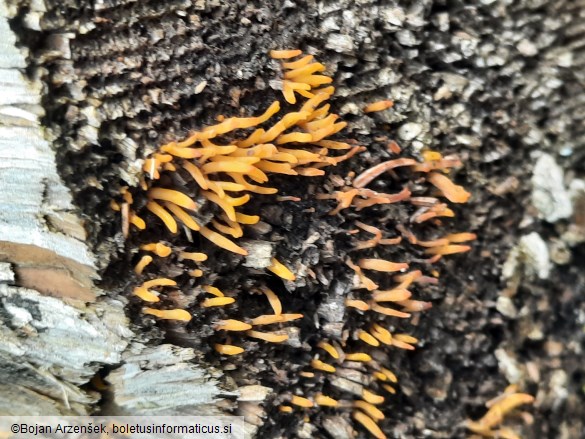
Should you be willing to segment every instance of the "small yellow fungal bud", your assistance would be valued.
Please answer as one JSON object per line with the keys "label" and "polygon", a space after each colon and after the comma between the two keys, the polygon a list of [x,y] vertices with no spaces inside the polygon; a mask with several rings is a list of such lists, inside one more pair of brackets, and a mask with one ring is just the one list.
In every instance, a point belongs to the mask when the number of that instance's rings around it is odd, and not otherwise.
{"label": "small yellow fungal bud", "polygon": [[193,252],[181,252],[178,254],[179,260],[186,259],[188,259],[197,262],[202,262],[207,260],[207,255],[203,253]]}
{"label": "small yellow fungal bud", "polygon": [[162,257],[166,257],[170,255],[172,251],[170,247],[165,245],[161,243],[149,243],[151,244],[147,244],[140,246],[140,249],[145,251],[149,251],[155,253],[157,256]]}
{"label": "small yellow fungal bud", "polygon": [[154,199],[172,202],[173,203],[181,207],[191,210],[195,210],[197,206],[195,202],[191,198],[184,194],[178,191],[169,189],[159,188],[151,188],[148,192],[148,196],[150,199]]}
{"label": "small yellow fungal bud", "polygon": [[382,384],[382,387],[387,391],[392,394],[396,394],[396,390],[391,386],[386,384]]}
{"label": "small yellow fungal bud", "polygon": [[340,357],[338,350],[331,344],[327,342],[323,341],[320,341],[317,346],[323,349],[330,355],[335,359],[339,359]]}
{"label": "small yellow fungal bud", "polygon": [[214,329],[218,330],[233,331],[245,331],[251,329],[251,325],[244,322],[237,320],[229,319],[227,320],[220,320],[214,325]]}
{"label": "small yellow fungal bud", "polygon": [[159,297],[157,295],[143,287],[137,287],[133,289],[133,294],[138,297],[147,302],[155,303],[160,301]]}
{"label": "small yellow fungal bud", "polygon": [[213,286],[207,285],[203,285],[201,288],[206,292],[213,295],[217,297],[223,297],[225,296],[223,292],[217,288]]}
{"label": "small yellow fungal bud", "polygon": [[381,100],[383,101],[378,101],[367,105],[364,109],[363,111],[366,113],[382,111],[392,107],[394,103],[390,100]]}
{"label": "small yellow fungal bud", "polygon": [[394,272],[409,268],[407,263],[395,263],[380,259],[362,259],[358,261],[358,264],[361,268],[366,269],[385,272]]}
{"label": "small yellow fungal bud", "polygon": [[354,401],[354,406],[362,410],[366,413],[373,419],[377,421],[381,420],[385,418],[384,414],[375,406],[365,401],[357,400],[359,401]]}
{"label": "small yellow fungal bud", "polygon": [[281,405],[280,407],[279,405],[279,411],[283,413],[291,413],[293,412],[293,408],[289,406],[285,405]]}
{"label": "small yellow fungal bud", "polygon": [[157,278],[144,282],[141,286],[147,289],[154,287],[163,286],[175,286],[177,285],[176,281],[166,278]]}
{"label": "small yellow fungal bud", "polygon": [[249,330],[245,333],[250,337],[260,339],[269,342],[276,343],[280,343],[288,340],[288,334],[280,334],[268,332],[262,332],[253,330]]}
{"label": "small yellow fungal bud", "polygon": [[381,371],[391,382],[396,383],[398,382],[396,375],[394,373],[387,369],[382,367],[381,370]]}
{"label": "small yellow fungal bud", "polygon": [[291,49],[289,50],[271,50],[270,52],[270,56],[274,59],[285,59],[292,58],[298,56],[302,54],[302,51],[298,49]]}
{"label": "small yellow fungal bud", "polygon": [[368,344],[376,347],[380,345],[379,341],[373,336],[370,334],[362,330],[358,330],[358,338]]}
{"label": "small yellow fungal bud", "polygon": [[298,374],[301,376],[307,378],[312,378],[316,375],[313,372],[303,371]]}
{"label": "small yellow fungal bud", "polygon": [[265,286],[261,288],[261,290],[267,297],[270,304],[276,316],[282,314],[282,305],[278,297],[272,290]]}
{"label": "small yellow fungal bud", "polygon": [[345,357],[347,361],[368,362],[372,360],[371,356],[365,353],[352,353],[350,354],[346,354],[346,357]]}
{"label": "small yellow fungal bud", "polygon": [[311,362],[311,366],[316,369],[319,370],[330,373],[335,373],[336,369],[334,366],[328,364],[321,361],[317,359],[313,359]]}
{"label": "small yellow fungal bud", "polygon": [[387,437],[378,426],[374,420],[362,412],[360,411],[353,411],[353,418],[362,425],[377,439],[386,439]]}
{"label": "small yellow fungal bud", "polygon": [[367,389],[364,388],[362,392],[362,398],[368,403],[376,405],[381,404],[384,402],[385,398],[372,392]]}
{"label": "small yellow fungal bud", "polygon": [[285,266],[281,263],[275,258],[272,258],[271,264],[267,269],[278,276],[286,280],[293,281],[296,279],[296,276]]}
{"label": "small yellow fungal bud", "polygon": [[148,255],[144,255],[136,265],[134,269],[135,273],[139,275],[143,272],[144,268],[150,264],[153,260],[154,259],[150,256]]}
{"label": "small yellow fungal bud", "polygon": [[215,343],[214,347],[217,352],[223,355],[236,355],[241,353],[244,352],[244,349],[240,347],[232,345],[216,344]]}
{"label": "small yellow fungal bud", "polygon": [[188,322],[191,320],[192,316],[185,310],[179,309],[165,310],[161,310],[150,308],[143,308],[143,312],[146,314],[149,314],[162,319],[175,320],[183,321]]}
{"label": "small yellow fungal bud", "polygon": [[346,306],[355,308],[365,312],[366,311],[370,310],[370,306],[365,302],[360,300],[350,299],[346,299],[345,304],[347,305]]}
{"label": "small yellow fungal bud", "polygon": [[315,403],[320,406],[337,407],[340,403],[336,400],[320,393],[315,396]]}
{"label": "small yellow fungal bud", "polygon": [[294,394],[291,398],[291,403],[298,406],[306,408],[309,408],[314,406],[313,402],[306,398],[295,395]]}
{"label": "small yellow fungal bud", "polygon": [[201,304],[202,307],[209,307],[224,306],[235,302],[235,299],[231,297],[216,297],[212,298],[209,298],[204,300]]}

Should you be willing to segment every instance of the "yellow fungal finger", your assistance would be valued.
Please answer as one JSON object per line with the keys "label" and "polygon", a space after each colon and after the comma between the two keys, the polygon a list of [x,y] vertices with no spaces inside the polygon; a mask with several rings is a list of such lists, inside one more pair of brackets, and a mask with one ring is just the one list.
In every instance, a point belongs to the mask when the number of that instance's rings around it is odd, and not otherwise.
{"label": "yellow fungal finger", "polygon": [[352,353],[350,354],[346,354],[345,359],[348,361],[364,362],[368,362],[372,360],[372,358],[369,354],[363,353]]}
{"label": "yellow fungal finger", "polygon": [[199,269],[194,269],[196,270],[189,271],[188,274],[189,276],[196,277],[202,277],[203,275],[203,271]]}
{"label": "yellow fungal finger", "polygon": [[314,358],[311,362],[311,366],[315,369],[330,373],[335,373],[336,369],[335,367],[329,364],[325,363],[320,360]]}
{"label": "yellow fungal finger", "polygon": [[359,259],[358,264],[361,268],[366,269],[385,272],[395,272],[409,268],[407,263],[395,263],[381,259]]}
{"label": "yellow fungal finger", "polygon": [[239,223],[247,225],[251,225],[256,224],[260,221],[260,217],[256,215],[248,215],[236,212],[236,221]]}
{"label": "yellow fungal finger", "polygon": [[308,84],[312,87],[315,87],[333,82],[332,78],[327,76],[311,74],[312,75],[296,76],[294,78],[295,82],[303,83]]}
{"label": "yellow fungal finger", "polygon": [[271,258],[271,265],[267,269],[278,276],[286,280],[293,281],[296,279],[296,276],[285,266],[281,263],[275,258]]}
{"label": "yellow fungal finger", "polygon": [[293,408],[289,406],[285,405],[281,405],[280,407],[279,405],[279,411],[283,413],[291,413],[293,412]]}
{"label": "yellow fungal finger", "polygon": [[370,305],[372,311],[377,312],[384,315],[402,318],[408,318],[412,315],[411,314],[399,311],[389,308],[381,306],[374,302],[373,301]]}
{"label": "yellow fungal finger", "polygon": [[477,235],[473,233],[463,232],[464,233],[460,233],[450,234],[444,237],[451,243],[459,243],[473,240],[477,239]]}
{"label": "yellow fungal finger", "polygon": [[205,261],[209,258],[208,257],[205,253],[193,252],[186,252],[182,251],[178,255],[179,260],[188,259],[197,262],[201,262]]}
{"label": "yellow fungal finger", "polygon": [[189,162],[184,162],[182,165],[184,169],[188,172],[201,188],[205,190],[209,189],[208,182],[207,178],[203,174],[201,170],[195,165]]}
{"label": "yellow fungal finger", "polygon": [[323,341],[321,341],[316,345],[319,347],[324,350],[335,359],[339,359],[340,357],[338,350],[331,344],[327,342]]}
{"label": "yellow fungal finger", "polygon": [[229,319],[227,320],[220,320],[214,325],[214,329],[218,330],[233,331],[247,331],[253,327],[249,324],[245,323],[238,320]]}
{"label": "yellow fungal finger", "polygon": [[251,320],[251,324],[255,326],[266,325],[276,323],[284,323],[302,318],[303,318],[303,314],[282,314],[278,315],[263,315],[255,318]]}
{"label": "yellow fungal finger", "polygon": [[387,437],[378,426],[375,421],[364,413],[360,411],[354,411],[352,417],[365,428],[377,439],[386,439]]}
{"label": "yellow fungal finger", "polygon": [[149,280],[143,283],[142,286],[143,287],[147,289],[160,286],[175,286],[177,285],[176,281],[166,278],[157,278],[155,279]]}
{"label": "yellow fungal finger", "polygon": [[191,320],[192,316],[185,310],[179,309],[165,310],[161,310],[150,308],[143,308],[143,312],[146,314],[152,315],[161,319],[170,320],[177,320],[187,322]]}
{"label": "yellow fungal finger", "polygon": [[252,165],[244,163],[240,163],[234,160],[235,161],[223,161],[207,163],[201,167],[202,171],[206,174],[221,172],[238,173],[250,175],[251,178],[260,183],[268,182],[268,177],[258,169]]}
{"label": "yellow fungal finger", "polygon": [[[284,79],[291,79],[296,81],[296,78],[301,78],[312,75],[313,73],[325,71],[325,66],[320,63],[310,63],[310,64],[288,71],[284,73]],[[300,83],[305,82],[300,80],[299,80]]]}
{"label": "yellow fungal finger", "polygon": [[308,143],[312,141],[312,135],[309,133],[293,132],[295,133],[290,133],[281,135],[276,139],[276,143],[280,145],[280,144],[284,144],[293,142],[304,143]]}
{"label": "yellow fungal finger", "polygon": [[296,61],[288,62],[283,62],[282,66],[286,69],[297,69],[306,65],[310,63],[313,59],[313,55],[307,55],[302,58]]}
{"label": "yellow fungal finger", "polygon": [[313,402],[306,398],[295,395],[293,395],[290,402],[295,405],[306,408],[309,408],[314,406]]}
{"label": "yellow fungal finger", "polygon": [[371,328],[371,334],[380,341],[385,344],[390,345],[392,341],[392,335],[388,330],[377,324],[373,324]]}
{"label": "yellow fungal finger", "polygon": [[235,299],[231,297],[216,297],[212,298],[209,298],[204,300],[201,304],[202,307],[209,307],[224,306],[235,302]]}
{"label": "yellow fungal finger", "polygon": [[166,257],[170,255],[172,251],[171,247],[164,245],[166,244],[158,243],[149,243],[151,244],[147,244],[140,246],[140,249],[145,251],[149,251],[155,253],[157,256],[162,257]]}
{"label": "yellow fungal finger", "polygon": [[382,372],[376,371],[371,374],[377,379],[381,381],[387,381],[388,379],[388,377],[384,374]]}
{"label": "yellow fungal finger", "polygon": [[368,344],[372,346],[376,346],[376,347],[380,345],[379,341],[373,336],[365,331],[359,329],[358,334],[358,338]]}
{"label": "yellow fungal finger", "polygon": [[250,337],[260,339],[269,342],[276,343],[280,343],[288,340],[288,334],[280,334],[268,332],[262,332],[254,330],[249,330],[245,333]]}
{"label": "yellow fungal finger", "polygon": [[175,190],[160,188],[151,188],[148,192],[148,197],[152,199],[167,201],[190,210],[195,210],[197,206],[195,202],[187,195]]}
{"label": "yellow fungal finger", "polygon": [[135,287],[132,294],[147,302],[155,303],[160,301],[159,296],[154,293],[150,291],[143,287]]}
{"label": "yellow fungal finger", "polygon": [[234,221],[236,220],[236,216],[235,212],[234,207],[227,202],[225,197],[223,198],[219,196],[213,192],[207,191],[201,191],[201,195],[202,195],[210,201],[214,203],[220,207],[226,214],[229,219]]}
{"label": "yellow fungal finger", "polygon": [[376,394],[364,388],[362,392],[362,398],[367,402],[371,404],[378,405],[383,403],[385,399],[384,397]]}
{"label": "yellow fungal finger", "polygon": [[195,231],[200,231],[200,225],[195,221],[196,220],[184,210],[180,207],[173,203],[169,202],[163,202],[164,207],[167,209],[188,228]]}
{"label": "yellow fungal finger", "polygon": [[380,369],[383,374],[386,375],[391,382],[396,383],[398,382],[398,380],[395,374],[389,370],[383,367]]}
{"label": "yellow fungal finger", "polygon": [[381,100],[383,101],[378,101],[367,105],[363,110],[366,113],[382,111],[392,107],[394,103],[390,100]]}
{"label": "yellow fungal finger", "polygon": [[439,173],[432,172],[428,175],[427,180],[441,191],[443,195],[450,201],[456,203],[466,203],[470,197],[470,193],[469,193],[461,186],[455,184],[447,177]]}
{"label": "yellow fungal finger", "polygon": [[315,377],[315,373],[306,371],[301,371],[303,372],[299,372],[299,375],[306,378],[313,378]]}
{"label": "yellow fungal finger", "polygon": [[426,254],[439,255],[447,255],[461,253],[469,251],[471,248],[470,246],[453,244],[446,245],[439,247],[434,247],[426,249],[425,252]]}
{"label": "yellow fungal finger", "polygon": [[201,227],[199,233],[207,239],[211,241],[218,246],[234,253],[246,256],[248,252],[231,241],[218,233],[211,230],[206,227]]}
{"label": "yellow fungal finger", "polygon": [[298,49],[292,49],[290,50],[271,50],[270,53],[271,58],[276,59],[285,59],[292,58],[298,56],[302,54],[302,51]]}
{"label": "yellow fungal finger", "polygon": [[393,302],[405,300],[411,297],[411,292],[405,289],[395,289],[391,290],[380,290],[374,291],[373,298],[376,302],[389,302],[387,301]]}
{"label": "yellow fungal finger", "polygon": [[146,205],[146,208],[155,215],[158,216],[169,230],[173,234],[177,232],[177,224],[173,217],[159,204],[153,201],[149,201]]}
{"label": "yellow fungal finger", "polygon": [[135,273],[139,275],[143,273],[144,268],[148,265],[153,261],[152,257],[148,255],[144,255],[136,265],[134,269]]}
{"label": "yellow fungal finger", "polygon": [[336,400],[320,393],[316,395],[314,399],[316,404],[320,406],[334,407],[338,407],[340,403]]}
{"label": "yellow fungal finger", "polygon": [[370,306],[365,302],[360,300],[350,299],[346,299],[345,304],[347,305],[346,306],[355,308],[365,312],[366,311],[370,310]]}
{"label": "yellow fungal finger", "polygon": [[229,222],[236,225],[234,227],[225,225],[214,219],[211,222],[215,229],[224,234],[226,234],[236,238],[243,236],[243,231],[238,223],[227,220],[226,222]]}
{"label": "yellow fungal finger", "polygon": [[386,384],[382,384],[382,387],[387,391],[392,394],[396,394],[396,390],[391,386]]}
{"label": "yellow fungal finger", "polygon": [[266,295],[268,300],[270,304],[273,309],[275,315],[278,315],[282,314],[282,305],[277,295],[270,289],[269,288],[265,286],[261,288],[261,291]]}
{"label": "yellow fungal finger", "polygon": [[359,401],[354,401],[354,406],[362,410],[366,413],[373,419],[377,421],[381,420],[385,418],[384,414],[375,406],[365,401],[357,400]]}
{"label": "yellow fungal finger", "polygon": [[241,353],[244,352],[244,349],[240,347],[232,345],[216,344],[215,343],[214,348],[218,353],[219,353],[223,355],[236,355]]}
{"label": "yellow fungal finger", "polygon": [[224,293],[216,287],[208,285],[203,285],[202,288],[204,291],[217,297],[225,297]]}
{"label": "yellow fungal finger", "polygon": [[161,147],[161,151],[168,153],[176,157],[187,159],[192,159],[201,157],[202,155],[201,149],[189,148],[181,148],[175,145],[166,145]]}

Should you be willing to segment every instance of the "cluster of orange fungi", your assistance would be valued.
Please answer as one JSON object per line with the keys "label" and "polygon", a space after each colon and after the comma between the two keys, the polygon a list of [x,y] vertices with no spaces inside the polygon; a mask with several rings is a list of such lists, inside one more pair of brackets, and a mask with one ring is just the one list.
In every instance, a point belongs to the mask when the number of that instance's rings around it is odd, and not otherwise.
{"label": "cluster of orange fungi", "polygon": [[[239,208],[247,204],[253,194],[275,195],[279,189],[268,186],[271,174],[312,177],[325,175],[324,168],[337,165],[365,148],[329,138],[347,126],[330,109],[329,99],[334,92],[331,78],[324,74],[325,66],[299,50],[274,50],[270,57],[283,61],[283,97],[288,104],[299,106],[294,111],[279,115],[282,103],[275,101],[260,116],[219,118],[220,122],[197,131],[184,140],[167,143],[145,159],[140,185],[148,200],[144,209],[137,212],[133,208],[133,197],[128,187],[122,190],[122,202],[112,202],[112,208],[121,212],[123,233],[126,237],[131,226],[142,231],[149,225],[166,228],[172,235],[182,230],[189,238],[194,232],[227,251],[246,257],[248,251],[236,241],[244,235],[244,227],[259,222],[260,216],[241,213]],[[425,276],[420,270],[411,270],[408,263],[387,261],[379,258],[356,257],[345,261],[354,274],[354,290],[345,301],[348,312],[374,313],[377,322],[355,332],[352,339],[363,344],[363,352],[348,352],[345,340],[322,340],[312,360],[300,374],[304,379],[313,380],[338,374],[345,367],[361,367],[371,378],[368,386],[356,383],[354,394],[337,400],[320,392],[301,395],[291,392],[281,396],[280,412],[285,413],[322,406],[350,410],[352,418],[377,438],[385,437],[377,423],[385,417],[381,409],[385,399],[384,393],[395,394],[396,375],[375,359],[374,350],[383,346],[411,351],[418,340],[407,334],[391,332],[387,319],[405,319],[430,307],[430,303],[412,299],[412,287],[436,282],[436,277]],[[461,165],[457,157],[443,157],[439,152],[425,151],[422,162],[411,158],[398,158],[380,163],[356,176],[351,184],[332,194],[319,194],[317,199],[335,199],[339,204],[330,214],[352,207],[359,210],[378,204],[405,202],[416,207],[410,223],[416,224],[442,217],[453,217],[454,213],[443,199],[453,203],[466,203],[470,194],[448,178],[449,169]],[[133,288],[133,294],[149,304],[142,311],[157,318],[189,322],[192,314],[178,306],[171,306],[173,293],[180,288],[175,280],[157,276],[151,268],[156,258],[169,258],[189,267],[187,273],[194,278],[204,278],[203,265],[208,256],[194,248],[175,247],[166,241],[141,244],[142,254],[134,271],[145,280]],[[226,319],[214,322],[214,329],[224,334],[227,342],[213,346],[220,355],[239,355],[245,349],[229,342],[237,331],[262,342],[279,343],[287,341],[290,328],[282,325],[303,318],[302,314],[284,313],[279,297],[270,289],[263,285],[255,289],[266,297],[273,313],[242,320]],[[372,250],[378,246],[397,245],[404,239],[423,248],[428,258],[421,262],[431,263],[446,255],[468,251],[470,246],[461,244],[476,238],[472,233],[453,233],[428,242],[420,240],[404,227],[400,228],[401,236],[387,238],[381,229],[357,221],[355,234],[363,232],[373,236],[355,243],[354,251]],[[397,168],[406,168],[420,176],[435,188],[436,196],[413,197],[407,186],[395,194],[382,193],[366,188],[373,180]],[[205,298],[198,303],[201,308],[225,307],[226,313],[237,300],[236,294],[225,293],[216,287],[203,282],[198,287]],[[287,281],[295,281],[295,274],[274,257],[266,269]],[[215,205],[217,214],[204,224],[197,214],[203,203]],[[363,112],[383,111],[393,106],[392,100],[383,100],[366,105]],[[380,289],[375,279],[381,276],[390,276],[396,285],[389,289]],[[400,147],[391,142],[389,152],[400,153]],[[258,330],[276,325],[278,329]]]}

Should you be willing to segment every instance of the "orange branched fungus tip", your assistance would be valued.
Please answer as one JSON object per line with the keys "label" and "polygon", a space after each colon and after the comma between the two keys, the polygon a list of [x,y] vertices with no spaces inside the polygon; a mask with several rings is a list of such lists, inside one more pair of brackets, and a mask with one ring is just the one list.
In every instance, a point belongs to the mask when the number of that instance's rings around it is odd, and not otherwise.
{"label": "orange branched fungus tip", "polygon": [[378,101],[367,105],[363,110],[366,113],[382,111],[392,107],[394,105],[393,101],[389,100],[381,100],[383,101]]}
{"label": "orange branched fungus tip", "polygon": [[296,279],[296,276],[285,266],[281,263],[275,258],[272,258],[271,264],[267,269],[278,276],[286,280],[293,281]]}
{"label": "orange branched fungus tip", "polygon": [[181,309],[165,310],[161,310],[150,308],[143,308],[143,313],[152,315],[161,319],[172,320],[177,320],[187,322],[191,320],[192,316],[186,311]]}
{"label": "orange branched fungus tip", "polygon": [[506,415],[521,405],[530,404],[534,402],[534,396],[523,393],[518,393],[514,392],[506,392],[493,403],[486,414],[480,420],[476,421],[468,420],[466,424],[467,428],[475,433],[488,437],[504,437],[503,433],[509,430],[504,427],[497,428],[503,421]]}
{"label": "orange branched fungus tip", "polygon": [[[215,124],[200,128],[182,140],[171,141],[145,157],[138,188],[122,187],[119,199],[110,201],[110,208],[120,213],[123,237],[128,237],[131,225],[140,230],[157,227],[174,235],[172,245],[156,242],[144,243],[139,247],[144,253],[134,268],[138,277],[179,261],[168,273],[172,277],[184,274],[192,277],[182,287],[187,290],[182,294],[166,294],[178,282],[161,274],[132,288],[132,294],[147,303],[165,303],[190,294],[192,285],[207,293],[200,303],[198,314],[217,313],[228,314],[234,310],[238,291],[223,292],[210,284],[215,276],[199,281],[211,271],[193,267],[207,262],[209,251],[195,247],[202,237],[219,248],[243,257],[248,256],[247,245],[240,246],[238,240],[245,235],[247,226],[258,224],[261,216],[241,212],[251,209],[253,196],[278,194],[273,182],[276,174],[305,178],[325,176],[325,168],[335,166],[366,149],[353,140],[331,140],[348,125],[331,111],[330,99],[335,90],[323,64],[296,50],[272,50],[269,55],[283,64],[282,93],[285,101],[297,107],[281,113],[281,103],[275,100],[260,115],[248,117],[217,117]],[[345,297],[346,312],[368,312],[368,328],[349,328],[353,337],[317,342],[319,351],[298,375],[300,379],[326,379],[324,390],[329,388],[328,379],[354,367],[369,371],[371,388],[376,391],[397,392],[389,383],[398,383],[394,373],[380,365],[375,350],[397,348],[412,351],[419,340],[407,334],[393,334],[386,328],[388,317],[406,319],[431,307],[431,303],[415,299],[418,286],[437,282],[419,270],[407,271],[410,264],[432,264],[444,256],[469,251],[468,242],[477,238],[474,233],[462,232],[421,240],[404,224],[398,224],[395,231],[356,221],[355,228],[346,235],[352,242],[349,251],[359,253],[344,262],[351,270],[354,291]],[[335,192],[317,194],[317,200],[333,200],[338,204],[328,213],[336,215],[347,209],[384,209],[387,204],[406,202],[412,210],[408,222],[413,227],[424,222],[439,224],[438,218],[455,217],[447,202],[425,192],[431,189],[452,203],[466,203],[471,195],[446,177],[450,170],[462,166],[458,157],[427,150],[421,153],[421,159],[399,157],[376,164],[356,174],[353,170],[345,176],[330,174]],[[273,290],[261,284],[251,286],[252,291],[260,291],[266,298],[274,314],[213,320],[211,324],[217,337],[253,339],[273,343],[285,343],[294,329],[300,333],[306,328],[284,328],[285,324],[304,318],[302,313],[286,313],[282,302]],[[317,392],[310,399],[288,392],[281,399],[291,401],[279,407],[280,413],[294,413],[293,407],[307,409],[348,410],[355,421],[377,438],[386,438],[376,422],[384,420],[384,397],[364,388],[360,395],[338,400]],[[510,410],[533,399],[530,395],[514,393],[497,400],[480,421],[469,421],[468,429],[487,436],[501,430],[493,430]],[[429,259],[412,259],[410,263],[384,260],[389,246],[400,244],[403,239],[410,245],[419,245]],[[389,194],[366,187],[376,179],[392,178],[392,188],[402,175],[417,174],[416,184],[401,185]],[[182,309],[163,310],[145,307],[143,313],[165,320],[191,321],[191,313]],[[284,280],[296,281],[295,273],[273,257],[267,270]],[[230,356],[244,353],[243,347],[217,343],[213,347],[218,354]],[[399,155],[403,149],[385,136],[375,138],[392,155]],[[390,99],[365,105],[364,113],[386,110],[394,105]],[[300,201],[294,194],[273,198],[277,201]],[[274,330],[260,331],[258,326],[279,325]],[[289,342],[280,349],[289,349],[295,344]],[[345,349],[366,351],[346,354]]]}
{"label": "orange branched fungus tip", "polygon": [[245,351],[244,350],[244,349],[240,347],[232,345],[216,344],[215,343],[214,348],[218,353],[219,353],[223,355],[229,355],[227,356],[237,355]]}

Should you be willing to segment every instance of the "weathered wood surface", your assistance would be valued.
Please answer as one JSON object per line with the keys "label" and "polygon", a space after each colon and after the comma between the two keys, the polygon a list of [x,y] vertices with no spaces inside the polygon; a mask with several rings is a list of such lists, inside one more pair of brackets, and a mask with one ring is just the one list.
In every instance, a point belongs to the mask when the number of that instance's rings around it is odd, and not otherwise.
{"label": "weathered wood surface", "polygon": [[[441,277],[445,290],[431,298],[436,308],[421,320],[419,331],[425,344],[415,356],[395,360],[400,368],[400,399],[394,401],[384,427],[396,437],[466,437],[461,421],[482,411],[484,403],[515,381],[537,395],[532,437],[578,438],[585,418],[582,401],[583,287],[584,193],[585,121],[585,1],[483,1],[472,4],[421,0],[407,3],[367,0],[286,2],[154,1],[100,2],[48,1],[46,8],[24,10],[22,1],[11,2],[27,47],[34,51],[28,62],[46,84],[47,132],[57,148],[61,173],[87,217],[92,220],[90,241],[102,269],[124,249],[114,214],[103,207],[122,183],[135,184],[141,158],[159,145],[212,122],[217,114],[253,113],[265,104],[265,96],[276,94],[278,65],[267,60],[268,49],[299,46],[318,55],[335,77],[338,111],[350,121],[351,135],[372,143],[370,133],[390,135],[413,154],[425,148],[458,153],[466,163],[463,178],[475,196],[462,226],[480,233],[478,249],[456,264],[446,264]],[[273,403],[270,417],[264,418],[256,400],[239,406],[269,436],[313,437],[322,434],[351,437],[354,431],[346,416],[323,416],[321,425],[280,417]],[[115,391],[110,403],[124,411],[157,410],[139,405],[146,377],[171,390],[176,384],[165,380],[168,364],[153,363],[138,372],[131,349],[123,357],[128,363],[110,375]],[[298,364],[295,356],[260,352],[248,362],[222,364],[227,374],[246,382],[267,381],[277,394],[291,390],[282,372]],[[317,294],[301,297],[308,303],[320,296],[319,317],[330,320],[322,329],[338,335],[343,329],[342,291],[347,284],[341,276],[327,286],[325,276]],[[188,331],[172,328],[166,334],[177,341],[203,348],[209,327]],[[360,112],[364,103],[390,97],[396,101],[393,110],[368,118]],[[201,383],[190,351],[175,352],[189,384]],[[378,144],[356,161],[357,173],[387,156]],[[272,205],[263,212],[273,223],[291,229],[293,224]],[[139,337],[155,344],[162,338],[158,328],[145,324]],[[293,238],[289,232],[279,243],[289,249],[309,236],[302,228]],[[316,245],[311,260],[335,260],[331,247],[324,250]],[[122,262],[111,278],[128,271],[129,263]],[[164,399],[157,403],[161,410],[173,411]],[[333,228],[308,231],[324,234]]]}
{"label": "weathered wood surface", "polygon": [[139,343],[129,345],[134,336],[124,312],[124,301],[103,297],[94,282],[97,278],[93,255],[87,246],[84,228],[73,207],[71,195],[57,174],[55,155],[44,135],[40,120],[44,113],[41,103],[42,83],[25,75],[26,64],[24,53],[16,47],[16,39],[6,20],[11,14],[4,2],[0,2],[0,312],[0,415],[80,415],[93,413],[102,395],[97,391],[81,389],[105,366],[113,369],[109,376],[114,396],[108,408],[110,414],[180,413],[180,409],[200,410],[202,414],[220,414],[215,402],[219,393],[218,382],[205,371],[190,362],[194,355],[192,350],[165,345],[149,350]]}

